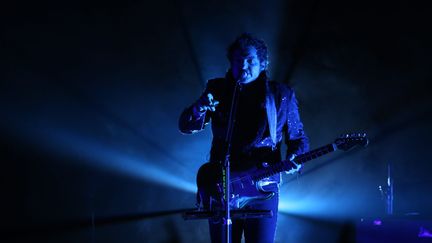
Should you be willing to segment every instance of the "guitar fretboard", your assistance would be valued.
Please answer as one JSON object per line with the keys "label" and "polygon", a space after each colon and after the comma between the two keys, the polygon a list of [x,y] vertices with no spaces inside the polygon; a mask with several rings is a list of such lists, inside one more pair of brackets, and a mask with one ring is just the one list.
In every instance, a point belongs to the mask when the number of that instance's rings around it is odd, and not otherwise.
{"label": "guitar fretboard", "polygon": [[[290,170],[292,168],[292,164],[290,160],[285,160],[278,163],[269,166],[269,167],[258,170],[252,176],[253,181],[257,181],[281,172]],[[299,155],[293,160],[298,164],[303,164],[308,161],[312,160],[321,156],[329,153],[335,151],[336,145],[335,147],[332,143],[310,151],[301,155]]]}

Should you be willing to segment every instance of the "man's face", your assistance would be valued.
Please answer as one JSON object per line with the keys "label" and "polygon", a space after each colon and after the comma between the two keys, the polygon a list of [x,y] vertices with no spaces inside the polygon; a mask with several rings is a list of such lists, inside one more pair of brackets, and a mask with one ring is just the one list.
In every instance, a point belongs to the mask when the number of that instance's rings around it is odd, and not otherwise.
{"label": "man's face", "polygon": [[252,46],[242,50],[238,50],[234,51],[233,56],[231,62],[231,68],[234,79],[239,81],[241,83],[249,83],[256,80],[259,76],[260,72],[264,70],[264,64],[260,62],[259,58],[258,58],[256,49]]}

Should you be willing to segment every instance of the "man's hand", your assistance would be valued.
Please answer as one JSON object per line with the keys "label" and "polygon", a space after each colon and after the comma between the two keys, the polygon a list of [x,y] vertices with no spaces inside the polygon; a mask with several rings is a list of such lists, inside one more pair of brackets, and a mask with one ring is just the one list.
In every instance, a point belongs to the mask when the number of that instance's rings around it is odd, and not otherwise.
{"label": "man's hand", "polygon": [[203,113],[207,111],[212,111],[212,112],[216,110],[216,107],[219,103],[220,102],[214,99],[212,94],[208,92],[207,96],[202,96],[196,103],[194,107],[195,111],[201,113]]}
{"label": "man's hand", "polygon": [[302,165],[300,164],[298,164],[294,162],[294,158],[296,157],[296,154],[292,154],[289,159],[293,165],[293,166],[289,171],[285,171],[286,174],[293,174],[297,172],[300,172],[301,168],[302,170]]}

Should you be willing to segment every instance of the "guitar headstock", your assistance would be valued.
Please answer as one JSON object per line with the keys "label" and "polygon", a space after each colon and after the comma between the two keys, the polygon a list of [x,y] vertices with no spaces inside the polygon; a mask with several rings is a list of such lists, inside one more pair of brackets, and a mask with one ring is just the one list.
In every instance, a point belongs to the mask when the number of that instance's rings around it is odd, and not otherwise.
{"label": "guitar headstock", "polygon": [[364,147],[368,145],[369,142],[366,136],[366,133],[353,133],[349,134],[345,134],[336,139],[334,143],[338,149],[346,151],[349,150],[354,147],[359,145]]}

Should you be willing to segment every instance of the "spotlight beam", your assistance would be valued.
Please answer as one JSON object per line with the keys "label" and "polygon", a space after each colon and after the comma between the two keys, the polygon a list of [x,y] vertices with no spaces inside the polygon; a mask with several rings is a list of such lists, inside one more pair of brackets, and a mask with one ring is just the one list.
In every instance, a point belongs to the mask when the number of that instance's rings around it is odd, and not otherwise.
{"label": "spotlight beam", "polygon": [[[429,119],[432,114],[432,111],[427,111],[416,115],[418,116],[413,116],[408,119],[386,129],[384,129],[373,137],[368,139],[376,146],[378,144],[383,142],[394,133],[399,132],[410,127],[411,125],[424,120]],[[342,153],[333,158],[326,161],[302,173],[302,176],[305,176],[330,165],[336,162],[341,160],[354,152],[359,152],[361,148],[356,149],[356,150],[349,153]],[[292,177],[284,182],[288,183],[296,180],[296,177]]]}
{"label": "spotlight beam", "polygon": [[322,218],[317,217],[313,217],[289,212],[281,211],[280,213],[283,215],[297,219],[313,223],[318,225],[327,226],[339,226],[346,223],[347,220],[325,219],[327,218],[320,217]]}
{"label": "spotlight beam", "polygon": [[[279,54],[276,63],[276,73],[278,74],[281,81],[288,84],[290,82],[294,72],[299,64],[304,53],[306,43],[310,32],[313,25],[316,21],[316,17],[318,9],[318,4],[319,0],[312,0],[308,7],[310,11],[304,11],[307,12],[306,16],[303,21],[296,19],[296,23],[302,22],[303,24],[296,29],[300,29],[299,33],[294,33],[298,36],[294,43],[292,47],[288,47],[286,43],[290,43],[290,40],[292,40],[292,33],[287,31],[289,27],[294,21],[289,18],[293,16],[289,14],[284,14],[285,18],[284,17],[283,23],[280,30],[278,49]],[[285,9],[286,9],[285,13],[292,13],[295,11],[292,11],[293,5],[289,5],[293,2],[287,2]],[[288,61],[286,56],[290,56],[292,60]],[[304,10],[304,7],[299,9]],[[288,62],[288,65],[285,64]]]}
{"label": "spotlight beam", "polygon": [[129,131],[133,134],[140,138],[140,141],[144,143],[144,145],[152,147],[156,151],[161,155],[183,166],[187,166],[184,162],[176,158],[172,153],[157,142],[145,135],[127,122],[124,119],[110,111],[103,105],[95,101],[86,95],[79,88],[72,86],[66,86],[62,86],[65,93],[69,93],[71,96],[75,97],[78,101],[83,103],[85,107],[92,107],[94,112],[96,112],[105,117],[109,119],[115,123],[120,127],[125,129]]}
{"label": "spotlight beam", "polygon": [[190,31],[189,30],[187,24],[185,20],[185,16],[182,11],[183,9],[182,7],[177,0],[172,0],[173,6],[174,4],[174,9],[178,10],[177,12],[177,16],[178,22],[181,27],[182,33],[185,39],[189,53],[197,75],[200,82],[199,86],[200,85],[201,89],[205,89],[205,80],[201,70],[203,69],[199,66],[199,61],[197,57],[196,51],[195,51]]}

